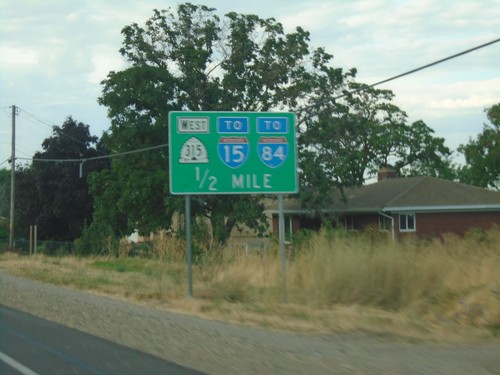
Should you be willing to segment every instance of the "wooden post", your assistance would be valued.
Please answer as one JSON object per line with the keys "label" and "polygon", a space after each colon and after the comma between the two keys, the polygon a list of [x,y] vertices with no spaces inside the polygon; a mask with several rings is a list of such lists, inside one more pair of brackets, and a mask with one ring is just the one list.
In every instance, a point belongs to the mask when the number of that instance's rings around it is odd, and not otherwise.
{"label": "wooden post", "polygon": [[14,251],[14,221],[15,209],[14,211],[15,203],[15,178],[16,160],[15,149],[16,111],[16,107],[14,104],[12,107],[12,138],[11,161],[11,181],[10,204],[10,215],[9,238],[9,249]]}
{"label": "wooden post", "polygon": [[37,250],[37,225],[34,225],[34,253],[36,256]]}
{"label": "wooden post", "polygon": [[33,225],[30,225],[29,234],[29,253],[30,257],[32,255],[33,247]]}

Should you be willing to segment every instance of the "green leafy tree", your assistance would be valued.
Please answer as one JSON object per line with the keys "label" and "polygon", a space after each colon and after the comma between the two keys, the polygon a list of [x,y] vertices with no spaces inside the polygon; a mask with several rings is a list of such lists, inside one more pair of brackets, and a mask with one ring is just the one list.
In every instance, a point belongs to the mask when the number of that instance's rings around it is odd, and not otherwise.
{"label": "green leafy tree", "polygon": [[[393,135],[399,134],[406,115],[399,108],[389,103],[393,96],[390,91],[384,90],[365,89],[363,94],[345,98],[344,103],[337,105],[338,110],[320,113],[316,121],[310,123],[302,134],[301,141],[302,153],[304,157],[303,164],[308,166],[303,168],[305,181],[310,181],[309,174],[313,173],[316,177],[313,185],[323,182],[328,185],[332,183],[339,186],[350,186],[361,185],[364,181],[367,172],[378,168],[378,165],[386,164],[390,151],[396,146],[396,140]],[[353,88],[361,88],[354,84]]]}
{"label": "green leafy tree", "polygon": [[383,166],[392,165],[400,176],[422,174],[452,178],[453,170],[450,160],[451,152],[444,144],[444,139],[433,135],[434,131],[421,120],[408,125],[406,113],[392,103],[394,95],[391,91],[375,89],[361,84],[350,82],[349,87],[353,94],[346,93],[340,101],[332,102],[331,108],[320,108],[316,117],[311,119],[301,136],[301,169],[305,188],[302,194],[304,203],[324,205],[325,199],[333,187],[361,186],[367,177],[374,174]]}
{"label": "green leafy tree", "polygon": [[90,135],[89,126],[75,121],[69,116],[61,126],[54,126],[52,136],[44,140],[42,144],[43,151],[35,153],[34,158],[40,160],[35,162],[29,167],[20,167],[16,172],[16,231],[20,236],[27,235],[30,225],[37,224],[39,239],[66,240],[73,240],[80,236],[85,222],[90,222],[92,211],[92,198],[88,192],[87,177],[90,172],[99,170],[106,166],[107,162],[102,160],[89,161],[84,164],[81,178],[79,162],[63,162],[68,159],[85,159],[103,155],[102,147],[98,142],[98,137]]}
{"label": "green leafy tree", "polygon": [[459,146],[458,150],[465,158],[465,166],[461,167],[458,172],[460,181],[469,184],[492,189],[500,190],[500,103],[499,103],[486,110],[487,116],[491,124],[484,124],[483,131],[474,139],[471,138],[467,144],[463,144]]}
{"label": "green leafy tree", "polygon": [[2,168],[0,171],[0,246],[8,241],[9,233],[9,223],[10,197],[10,171]]}
{"label": "green leafy tree", "polygon": [[396,169],[401,176],[408,176],[423,175],[452,180],[456,178],[456,173],[452,159],[452,152],[448,147],[444,145],[444,138],[434,136],[434,130],[429,127],[421,120],[408,125],[405,124],[402,128],[402,132],[399,136],[399,142],[396,142],[396,146],[387,160],[387,165],[392,160]]}
{"label": "green leafy tree", "polygon": [[[272,18],[267,19],[230,12],[221,20],[212,8],[185,3],[178,6],[175,14],[170,10],[154,10],[153,15],[143,26],[133,24],[123,28],[123,45],[120,52],[130,65],[120,72],[110,72],[102,83],[103,88],[99,103],[107,107],[112,126],[102,140],[112,152],[121,152],[167,144],[168,112],[174,110],[201,111],[255,111],[288,110],[296,113],[299,133],[301,181],[305,191],[326,192],[334,186],[351,186],[363,183],[365,176],[387,163],[395,165],[403,175],[436,169],[449,153],[442,140],[433,136],[432,130],[420,121],[408,126],[405,113],[392,103],[393,93],[387,90],[377,90],[355,82],[356,69],[346,71],[331,66],[333,57],[322,48],[310,49],[309,33],[298,26],[294,32],[285,33],[281,24]],[[166,147],[113,159],[112,169],[92,178],[91,185],[95,200],[94,225],[107,226],[107,233],[126,234],[137,228],[142,234],[170,226],[173,213],[183,211],[183,200],[168,194],[168,156]],[[260,196],[215,196],[200,197],[192,207],[196,215],[210,220],[213,240],[224,243],[232,230],[243,224],[260,230],[264,226],[263,209]]]}
{"label": "green leafy tree", "polygon": [[8,169],[0,169],[0,217],[5,217],[6,219],[9,215],[10,205],[10,195],[11,173]]}
{"label": "green leafy tree", "polygon": [[21,165],[16,168],[15,183],[15,217],[14,229],[16,237],[25,238],[29,237],[29,229],[30,225],[37,224],[38,217],[40,213],[40,198],[36,179],[33,168]]}
{"label": "green leafy tree", "polygon": [[[327,66],[331,56],[320,49],[310,52],[308,44],[309,33],[300,28],[291,33],[285,33],[281,24],[272,19],[262,19],[254,15],[228,13],[222,21],[215,13],[215,9],[186,3],[178,6],[176,15],[169,10],[156,11],[143,27],[133,23],[122,30],[124,41],[120,53],[131,65],[121,72],[110,72],[103,84],[103,92],[98,102],[106,107],[113,124],[103,140],[109,150],[117,152],[167,144],[168,112],[174,110],[207,111],[243,111],[298,110],[303,106],[325,96],[325,90],[339,93],[344,81],[355,72],[343,73],[341,69],[333,69]],[[168,194],[168,157],[166,147],[158,150],[113,159],[111,170],[93,177],[92,187],[97,215],[94,222],[106,220],[115,233],[124,234],[135,229],[145,233],[169,226],[172,214],[183,210],[183,200]],[[201,196],[193,205],[194,214],[210,220],[213,240],[224,243],[233,229],[243,224],[259,230],[264,228],[263,208],[260,197],[247,195],[232,196]],[[310,112],[300,112],[299,122],[306,123]]]}
{"label": "green leafy tree", "polygon": [[[21,165],[17,165],[15,175],[15,210],[14,235],[18,237],[28,237],[29,225],[34,223],[39,211],[39,202],[37,189],[31,168]],[[0,241],[5,234],[7,239],[9,235],[10,217],[10,201],[11,171],[3,168],[0,172],[0,225],[5,227],[0,236]],[[4,219],[2,222],[2,216]]]}

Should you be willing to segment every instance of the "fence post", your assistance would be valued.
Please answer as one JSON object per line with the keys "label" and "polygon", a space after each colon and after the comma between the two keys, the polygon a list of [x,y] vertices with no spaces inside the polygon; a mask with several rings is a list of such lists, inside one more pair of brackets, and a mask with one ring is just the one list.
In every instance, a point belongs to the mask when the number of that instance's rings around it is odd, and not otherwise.
{"label": "fence post", "polygon": [[36,256],[37,252],[37,225],[34,225],[34,253]]}
{"label": "fence post", "polygon": [[33,238],[33,225],[30,225],[29,232],[29,253],[30,257],[32,254],[32,250],[33,250],[32,246]]}

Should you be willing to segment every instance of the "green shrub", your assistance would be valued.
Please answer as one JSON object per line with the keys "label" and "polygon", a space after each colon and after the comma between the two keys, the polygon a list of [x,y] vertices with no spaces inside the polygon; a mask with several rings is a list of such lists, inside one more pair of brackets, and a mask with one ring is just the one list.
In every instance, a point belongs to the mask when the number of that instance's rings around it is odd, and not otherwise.
{"label": "green shrub", "polygon": [[113,231],[108,227],[104,225],[97,225],[93,223],[89,226],[85,226],[81,237],[74,241],[75,253],[82,256],[89,255],[107,255],[118,256],[119,250],[119,240],[114,235]]}

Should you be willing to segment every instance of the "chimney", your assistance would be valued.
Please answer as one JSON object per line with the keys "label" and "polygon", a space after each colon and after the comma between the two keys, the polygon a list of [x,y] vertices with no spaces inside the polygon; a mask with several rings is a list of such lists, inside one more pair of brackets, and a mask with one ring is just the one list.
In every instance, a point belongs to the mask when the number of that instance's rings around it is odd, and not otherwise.
{"label": "chimney", "polygon": [[378,182],[389,179],[393,178],[397,178],[397,171],[394,169],[390,167],[386,166],[382,167],[381,167],[378,172]]}

